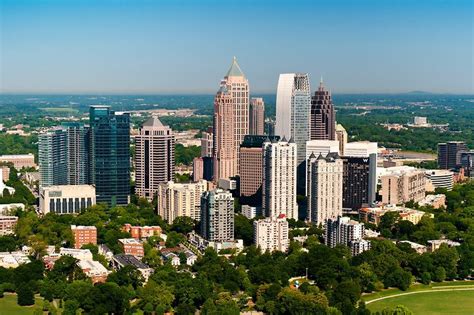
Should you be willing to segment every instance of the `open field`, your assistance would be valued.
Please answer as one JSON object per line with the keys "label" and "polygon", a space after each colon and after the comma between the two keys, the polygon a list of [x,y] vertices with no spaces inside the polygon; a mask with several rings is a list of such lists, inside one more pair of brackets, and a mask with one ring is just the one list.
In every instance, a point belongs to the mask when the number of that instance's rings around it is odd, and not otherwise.
{"label": "open field", "polygon": [[43,299],[36,297],[36,302],[34,306],[17,306],[17,298],[16,294],[11,294],[5,293],[5,296],[2,298],[0,298],[0,315],[8,315],[12,314],[17,315],[23,315],[23,314],[27,315],[34,314],[36,309],[42,309],[42,303]]}
{"label": "open field", "polygon": [[403,305],[410,309],[415,314],[454,314],[463,315],[474,314],[474,305],[472,302],[474,299],[474,282],[448,282],[431,285],[416,285],[404,292],[396,289],[391,289],[376,293],[367,295],[363,297],[368,309],[372,311],[380,311],[387,307],[392,308],[398,305]]}

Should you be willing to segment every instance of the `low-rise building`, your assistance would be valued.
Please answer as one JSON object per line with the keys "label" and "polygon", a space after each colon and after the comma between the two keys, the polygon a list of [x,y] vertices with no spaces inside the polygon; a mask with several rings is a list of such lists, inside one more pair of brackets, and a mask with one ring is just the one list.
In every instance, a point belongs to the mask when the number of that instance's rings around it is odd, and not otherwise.
{"label": "low-rise building", "polygon": [[193,232],[188,235],[188,239],[190,243],[203,253],[206,248],[211,248],[218,252],[222,250],[235,250],[239,252],[244,249],[243,241],[242,239],[238,239],[230,241],[209,241],[205,239],[201,236]]}
{"label": "low-rise building", "polygon": [[152,236],[160,236],[162,230],[160,226],[133,226],[130,224],[125,224],[123,227],[123,231],[124,231],[131,234],[131,237],[138,240],[145,239]]}
{"label": "low-rise building", "polygon": [[7,166],[0,166],[1,173],[2,175],[0,179],[1,180],[3,180],[3,182],[7,182],[9,180],[10,172],[10,168]]}
{"label": "low-rise building", "polygon": [[14,234],[15,227],[18,221],[18,217],[14,216],[1,216],[0,214],[0,236]]}
{"label": "low-rise building", "polygon": [[428,195],[422,200],[419,203],[420,206],[430,206],[434,208],[434,209],[438,209],[442,207],[446,207],[446,196],[443,194],[437,194],[435,195]]}
{"label": "low-rise building", "polygon": [[452,190],[454,183],[454,174],[452,171],[446,170],[426,170],[425,173],[428,182],[434,186],[434,188],[444,188],[448,190],[448,191]]}
{"label": "low-rise building", "polygon": [[128,254],[141,258],[144,256],[144,250],[143,243],[133,238],[129,238],[125,239],[120,239],[118,240],[125,254]]}
{"label": "low-rise building", "polygon": [[357,255],[370,248],[371,245],[369,241],[363,239],[365,232],[364,224],[350,219],[349,217],[339,217],[337,218],[327,219],[325,225],[325,244],[330,247],[334,247],[341,244],[349,247],[353,256]]}
{"label": "low-rise building", "polygon": [[10,215],[16,210],[23,210],[25,209],[25,205],[22,203],[11,203],[9,204],[0,204],[0,215],[6,215],[6,216]]}
{"label": "low-rise building", "polygon": [[60,247],[59,255],[62,256],[67,255],[79,260],[93,260],[93,256],[90,250],[89,249],[61,248]]}
{"label": "low-rise building", "polygon": [[407,244],[419,254],[422,254],[426,252],[427,251],[427,247],[423,245],[414,242],[408,241],[401,241],[398,243],[402,243]]}
{"label": "low-rise building", "polygon": [[73,234],[74,240],[74,245],[76,249],[80,249],[83,245],[90,244],[97,245],[97,230],[95,226],[81,226],[71,225],[71,230]]}
{"label": "low-rise building", "polygon": [[445,244],[449,247],[456,247],[462,245],[458,242],[457,242],[445,239],[442,239],[438,240],[429,240],[428,243],[428,250],[431,252],[433,252],[440,248],[441,244]]}
{"label": "low-rise building", "polygon": [[[406,220],[411,222],[416,225],[426,213],[422,211],[417,210],[400,206],[389,205],[387,206],[368,208],[361,208],[359,211],[359,220],[365,222],[372,223],[376,225],[380,224],[381,217],[388,212],[398,212],[401,220]],[[433,214],[426,214],[432,217],[433,217]]]}
{"label": "low-rise building", "polygon": [[93,284],[97,283],[101,283],[106,281],[108,276],[111,272],[104,267],[100,262],[92,260],[80,260],[77,264],[86,275],[86,276],[90,278]]}
{"label": "low-rise building", "polygon": [[255,207],[248,205],[243,205],[241,206],[242,216],[243,214],[246,218],[251,219],[255,218],[257,215],[261,215],[261,208]]}
{"label": "low-rise building", "polygon": [[19,266],[20,265],[25,264],[30,262],[30,260],[26,254],[21,251],[17,251],[13,252],[0,252],[0,267],[7,268],[15,268]]}
{"label": "low-rise building", "polygon": [[3,168],[0,168],[0,196],[3,196],[4,192],[4,191],[8,191],[9,196],[10,195],[12,195],[15,193],[15,189],[4,184],[3,177]]}
{"label": "low-rise building", "polygon": [[60,185],[56,186],[40,187],[39,206],[40,213],[46,214],[50,212],[58,214],[77,214],[89,207],[96,204],[96,190],[94,186],[90,185]]}
{"label": "low-rise building", "polygon": [[113,253],[105,244],[100,244],[98,247],[98,253],[106,258],[107,261],[111,261],[113,257],[114,254]]}
{"label": "low-rise building", "polygon": [[172,252],[167,252],[169,253],[162,254],[164,260],[171,263],[171,265],[175,267],[180,266],[180,259],[178,255]]}
{"label": "low-rise building", "polygon": [[111,263],[114,268],[114,269],[118,270],[126,266],[130,265],[135,267],[142,275],[146,282],[150,276],[153,272],[154,270],[134,256],[135,255],[125,254],[119,254],[113,256]]}
{"label": "low-rise building", "polygon": [[15,169],[20,170],[25,167],[26,168],[36,168],[36,165],[34,159],[34,154],[30,153],[30,154],[7,155],[0,155],[0,162],[8,162],[12,163],[15,168]]}

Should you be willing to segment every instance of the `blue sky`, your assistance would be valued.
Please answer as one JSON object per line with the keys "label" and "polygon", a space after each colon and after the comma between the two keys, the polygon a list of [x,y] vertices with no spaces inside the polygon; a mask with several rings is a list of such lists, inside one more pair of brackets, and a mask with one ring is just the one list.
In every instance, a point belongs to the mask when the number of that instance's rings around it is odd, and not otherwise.
{"label": "blue sky", "polygon": [[337,93],[366,92],[400,92],[416,90],[456,93],[474,93],[474,13],[472,0],[307,0],[270,1],[150,0],[91,0],[0,0],[0,92],[83,93],[214,93],[232,60],[236,56],[255,93],[275,92],[279,72],[310,72],[314,89],[322,74],[327,86]]}

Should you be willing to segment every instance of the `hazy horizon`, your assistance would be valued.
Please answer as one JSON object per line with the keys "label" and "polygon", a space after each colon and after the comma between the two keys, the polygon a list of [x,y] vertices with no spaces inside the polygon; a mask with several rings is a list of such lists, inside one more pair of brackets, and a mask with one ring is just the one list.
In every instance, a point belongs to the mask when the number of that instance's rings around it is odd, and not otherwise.
{"label": "hazy horizon", "polygon": [[471,0],[448,1],[444,0],[398,1],[365,0],[355,1],[347,0],[243,1],[139,0],[134,1],[50,0],[0,0],[0,94],[34,94],[85,95],[90,94],[121,95],[214,94],[235,55],[249,82],[251,94],[275,94],[279,73],[301,72],[310,73],[312,91],[316,88],[321,76],[333,94],[394,94],[422,91],[439,94],[474,94],[473,5]]}

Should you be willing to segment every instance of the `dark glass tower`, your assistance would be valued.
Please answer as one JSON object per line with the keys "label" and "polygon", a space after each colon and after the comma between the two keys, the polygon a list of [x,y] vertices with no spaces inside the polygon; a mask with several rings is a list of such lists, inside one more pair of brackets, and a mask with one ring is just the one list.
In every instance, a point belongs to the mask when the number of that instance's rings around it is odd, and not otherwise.
{"label": "dark glass tower", "polygon": [[438,167],[441,169],[453,169],[459,167],[461,164],[461,152],[467,151],[467,147],[465,142],[459,141],[452,141],[445,143],[438,143]]}
{"label": "dark glass tower", "polygon": [[359,210],[363,205],[370,206],[375,201],[376,187],[376,165],[377,161],[376,154],[371,154],[370,157],[343,157],[343,209],[348,210]]}
{"label": "dark glass tower", "polygon": [[312,97],[311,103],[310,126],[310,140],[335,140],[335,114],[331,94],[323,85],[322,79],[317,90]]}
{"label": "dark glass tower", "polygon": [[90,145],[91,171],[90,176],[91,182],[96,185],[97,203],[104,202],[111,206],[128,204],[130,192],[130,117],[128,113],[124,113],[118,114],[111,110],[109,106],[91,106],[90,111],[90,124],[91,132]]}

